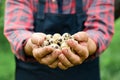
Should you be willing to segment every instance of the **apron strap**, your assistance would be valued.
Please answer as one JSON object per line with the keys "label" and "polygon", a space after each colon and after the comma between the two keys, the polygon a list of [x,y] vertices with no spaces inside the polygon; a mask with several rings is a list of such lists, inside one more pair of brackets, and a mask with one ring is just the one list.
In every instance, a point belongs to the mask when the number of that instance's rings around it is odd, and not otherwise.
{"label": "apron strap", "polygon": [[83,13],[83,4],[82,0],[76,0],[76,13],[79,14]]}
{"label": "apron strap", "polygon": [[58,13],[62,13],[62,12],[63,0],[57,0],[58,8]]}
{"label": "apron strap", "polygon": [[39,0],[38,9],[37,18],[41,20],[43,20],[45,18],[44,11],[46,0]]}
{"label": "apron strap", "polygon": [[[81,29],[79,30],[83,30],[84,28],[84,22],[86,19],[87,18],[86,15],[85,11],[83,9],[83,0],[76,0],[76,10],[77,22]],[[82,27],[81,28],[81,26],[82,26]]]}

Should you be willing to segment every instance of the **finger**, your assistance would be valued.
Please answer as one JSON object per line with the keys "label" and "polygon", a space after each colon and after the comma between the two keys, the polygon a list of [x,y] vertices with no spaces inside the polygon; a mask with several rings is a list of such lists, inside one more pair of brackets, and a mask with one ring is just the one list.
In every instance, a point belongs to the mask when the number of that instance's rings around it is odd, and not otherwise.
{"label": "finger", "polygon": [[41,45],[45,39],[46,35],[42,33],[33,33],[31,37],[31,42],[34,44]]}
{"label": "finger", "polygon": [[59,58],[60,62],[65,66],[68,67],[72,67],[74,65],[64,56],[66,55],[60,54],[58,58]]}
{"label": "finger", "polygon": [[80,64],[82,63],[81,59],[77,54],[73,53],[70,49],[65,48],[61,50],[63,51],[62,52],[65,56],[71,63],[75,65]]}
{"label": "finger", "polygon": [[87,42],[79,42],[80,45],[84,46],[88,46]]}
{"label": "finger", "polygon": [[85,32],[79,32],[73,35],[74,39],[80,42],[83,41],[87,42],[88,40],[88,34]]}
{"label": "finger", "polygon": [[59,60],[56,60],[56,61],[49,65],[48,64],[49,67],[54,69],[57,68]]}
{"label": "finger", "polygon": [[40,62],[45,64],[48,65],[49,65],[55,62],[57,59],[60,53],[61,53],[60,50],[55,49],[57,50],[54,51],[50,54],[42,58]]}
{"label": "finger", "polygon": [[58,66],[59,68],[63,70],[69,69],[68,68],[64,66],[60,61],[58,64]]}
{"label": "finger", "polygon": [[34,44],[30,45],[32,46],[32,49],[38,48],[40,47]]}
{"label": "finger", "polygon": [[42,48],[37,48],[33,49],[33,55],[34,57],[38,57],[40,59],[44,57],[52,52],[53,52],[53,48],[46,46]]}
{"label": "finger", "polygon": [[88,52],[87,46],[83,45],[85,46],[80,45],[77,41],[72,40],[68,40],[67,43],[79,56],[83,58],[87,58],[89,53]]}

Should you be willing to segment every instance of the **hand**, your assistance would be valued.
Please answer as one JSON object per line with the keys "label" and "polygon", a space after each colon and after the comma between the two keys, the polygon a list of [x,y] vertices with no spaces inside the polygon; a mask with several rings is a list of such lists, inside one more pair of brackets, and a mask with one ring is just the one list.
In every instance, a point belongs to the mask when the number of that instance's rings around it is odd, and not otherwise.
{"label": "hand", "polygon": [[39,63],[47,65],[52,68],[56,68],[58,63],[58,58],[57,60],[58,56],[58,54],[61,52],[59,50],[55,50],[52,48],[48,46],[46,47],[42,47],[44,48],[40,47],[43,43],[46,37],[46,35],[42,33],[34,33],[33,35],[32,33],[31,39],[30,37],[26,44],[24,48],[25,51],[27,55],[32,56],[36,59]]}
{"label": "hand", "polygon": [[63,48],[62,50],[62,54],[60,54],[59,58],[60,62],[58,64],[59,68],[60,68],[64,70],[69,69],[67,68],[72,67],[76,65],[82,64],[83,62],[89,55],[88,51],[87,46],[83,46],[81,45],[76,41],[72,40],[69,40],[67,41],[68,45],[75,51],[70,50],[72,49],[67,48]]}
{"label": "hand", "polygon": [[[95,41],[92,40],[88,35],[86,32],[79,32],[73,35],[74,38],[76,41],[78,41],[79,44],[81,44],[81,45],[86,45],[88,49],[89,52],[89,55],[93,55],[96,51],[97,50],[97,46],[96,44]],[[87,43],[85,44],[85,43]],[[87,45],[86,44],[87,44]]]}
{"label": "hand", "polygon": [[45,39],[46,35],[42,33],[33,33],[32,35],[27,41],[26,46],[25,44],[24,48],[26,55],[31,56],[33,56],[32,51],[34,47],[39,47],[41,44],[42,46],[42,44]]}
{"label": "hand", "polygon": [[[88,37],[87,33],[83,32],[79,32],[73,35],[73,36],[75,40],[68,40],[67,43],[71,48],[72,49],[74,50],[72,51],[68,48],[66,48],[62,49],[62,53],[64,54],[60,54],[59,58],[60,62],[58,64],[59,68],[63,69],[64,70],[69,68],[70,67],[77,65],[82,64],[85,59],[89,57],[88,56],[93,54],[96,50],[96,45],[94,41]],[[94,48],[89,48],[92,46]]]}
{"label": "hand", "polygon": [[53,48],[49,46],[44,46],[46,47],[34,48],[33,51],[33,55],[37,61],[41,64],[43,64],[49,66],[51,68],[56,68],[58,64],[59,60],[58,62],[58,57],[61,52],[61,51],[57,49],[53,49]]}

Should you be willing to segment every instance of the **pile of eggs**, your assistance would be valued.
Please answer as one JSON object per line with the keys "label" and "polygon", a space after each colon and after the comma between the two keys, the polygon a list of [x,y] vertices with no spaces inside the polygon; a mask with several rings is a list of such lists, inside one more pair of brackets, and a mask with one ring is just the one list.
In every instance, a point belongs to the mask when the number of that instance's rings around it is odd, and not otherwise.
{"label": "pile of eggs", "polygon": [[53,35],[49,34],[46,36],[46,40],[44,41],[42,46],[44,47],[45,46],[50,46],[56,49],[61,49],[65,47],[69,48],[69,47],[66,42],[66,40],[70,39],[74,39],[73,38],[69,33],[65,33],[62,35],[58,34],[60,33],[56,33]]}

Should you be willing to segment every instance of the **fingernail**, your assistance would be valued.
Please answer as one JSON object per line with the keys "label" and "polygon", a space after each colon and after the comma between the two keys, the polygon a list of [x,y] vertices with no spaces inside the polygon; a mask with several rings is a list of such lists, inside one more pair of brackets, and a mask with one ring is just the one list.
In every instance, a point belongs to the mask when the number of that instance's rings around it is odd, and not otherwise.
{"label": "fingernail", "polygon": [[77,34],[73,36],[76,38],[79,38],[79,35]]}
{"label": "fingernail", "polygon": [[70,44],[73,45],[74,45],[74,44],[73,40],[70,40]]}
{"label": "fingernail", "polygon": [[66,53],[68,53],[68,50],[66,49],[63,51]]}

